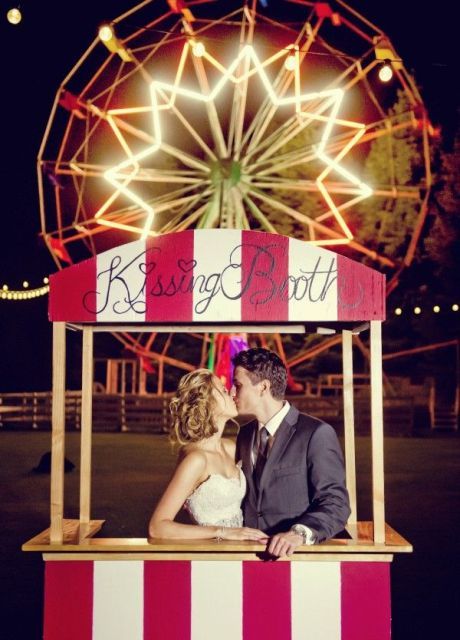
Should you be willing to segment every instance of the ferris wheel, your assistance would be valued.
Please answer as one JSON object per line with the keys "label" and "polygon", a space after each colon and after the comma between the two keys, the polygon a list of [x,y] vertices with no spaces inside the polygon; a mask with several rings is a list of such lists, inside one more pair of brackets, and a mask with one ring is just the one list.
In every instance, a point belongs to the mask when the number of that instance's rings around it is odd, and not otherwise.
{"label": "ferris wheel", "polygon": [[[141,2],[100,29],[99,35],[65,78],[56,96],[38,156],[40,205],[42,233],[58,268],[131,240],[193,228],[239,228],[289,234],[308,242],[332,248],[348,247],[392,273],[398,268],[394,257],[367,245],[360,236],[354,216],[361,203],[375,199],[406,199],[417,204],[418,211],[404,263],[411,261],[426,212],[430,183],[429,146],[430,126],[418,89],[388,37],[379,28],[342,1],[330,3],[289,0],[277,2],[219,2],[215,0],[153,0]],[[418,130],[424,154],[418,184],[400,185],[391,170],[384,184],[365,177],[364,160],[373,142],[388,138],[388,167],[394,162],[391,139],[395,132]],[[155,338],[118,336],[125,346],[143,356],[165,356],[170,345],[155,346]],[[404,95],[405,109],[395,114],[390,96]],[[377,75],[384,65],[393,76],[391,84],[383,86]]]}

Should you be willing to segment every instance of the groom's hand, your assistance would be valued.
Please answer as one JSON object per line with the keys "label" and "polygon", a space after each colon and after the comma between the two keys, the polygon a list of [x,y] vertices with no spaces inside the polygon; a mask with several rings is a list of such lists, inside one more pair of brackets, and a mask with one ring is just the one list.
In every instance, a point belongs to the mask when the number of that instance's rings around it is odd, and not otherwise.
{"label": "groom's hand", "polygon": [[272,555],[276,557],[291,556],[297,548],[303,544],[303,537],[296,533],[290,531],[283,533],[277,534],[271,538],[267,551]]}

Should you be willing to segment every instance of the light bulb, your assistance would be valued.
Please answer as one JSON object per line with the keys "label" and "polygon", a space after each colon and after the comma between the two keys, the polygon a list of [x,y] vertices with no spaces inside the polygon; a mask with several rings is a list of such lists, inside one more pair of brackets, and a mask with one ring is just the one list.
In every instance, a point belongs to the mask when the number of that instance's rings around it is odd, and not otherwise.
{"label": "light bulb", "polygon": [[417,305],[414,309],[414,314],[419,315],[421,312],[421,308],[418,306]]}
{"label": "light bulb", "polygon": [[459,310],[459,305],[455,303],[455,304],[452,305],[452,311],[456,311],[455,312]]}
{"label": "light bulb", "polygon": [[296,63],[296,59],[294,55],[289,55],[285,60],[284,65],[287,70],[292,71],[295,69]]}
{"label": "light bulb", "polygon": [[193,44],[193,54],[197,57],[202,57],[205,53],[206,52],[205,45],[201,42],[197,42]]}
{"label": "light bulb", "polygon": [[434,313],[439,313],[440,311],[440,307],[437,305],[436,304],[433,308]]}
{"label": "light bulb", "polygon": [[106,24],[100,26],[98,33],[99,37],[102,42],[108,42],[113,39],[115,34],[113,29],[110,25]]}
{"label": "light bulb", "polygon": [[385,82],[387,82],[391,80],[393,76],[393,70],[390,63],[386,60],[383,65],[380,68],[378,74],[380,81]]}
{"label": "light bulb", "polygon": [[399,316],[400,315],[402,314],[402,309],[398,307],[398,308],[395,309],[395,314]]}
{"label": "light bulb", "polygon": [[20,23],[22,19],[22,15],[19,9],[17,8],[11,8],[7,13],[7,19],[10,24],[16,25]]}

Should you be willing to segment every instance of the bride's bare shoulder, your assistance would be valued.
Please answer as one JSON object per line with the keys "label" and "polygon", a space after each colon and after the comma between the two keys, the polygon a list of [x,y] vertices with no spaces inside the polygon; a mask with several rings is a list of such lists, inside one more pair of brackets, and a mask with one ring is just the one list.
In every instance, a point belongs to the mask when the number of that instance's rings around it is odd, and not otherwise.
{"label": "bride's bare shoulder", "polygon": [[200,467],[204,468],[207,463],[207,458],[205,452],[192,444],[183,446],[179,452],[178,457],[177,464],[181,465],[191,466],[199,468]]}

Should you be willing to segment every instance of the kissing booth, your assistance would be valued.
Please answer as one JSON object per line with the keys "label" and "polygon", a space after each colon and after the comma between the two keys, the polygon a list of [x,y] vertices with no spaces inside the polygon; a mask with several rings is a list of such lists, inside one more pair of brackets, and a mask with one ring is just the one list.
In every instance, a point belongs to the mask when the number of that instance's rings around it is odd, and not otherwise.
{"label": "kissing booth", "polygon": [[[45,564],[44,640],[74,640],[226,639],[230,640],[320,638],[331,640],[390,640],[391,634],[390,567],[394,553],[411,552],[412,546],[385,523],[381,325],[385,315],[385,276],[343,256],[289,237],[252,231],[209,229],[168,234],[120,246],[50,276],[49,318],[53,323],[53,387],[50,527],[23,545],[25,551],[42,551]],[[100,537],[103,521],[91,519],[91,448],[94,333],[120,331],[191,332],[342,333],[343,361],[344,439],[347,486],[351,505],[347,539],[334,539],[298,550],[291,559],[265,562],[263,545],[251,542],[154,540]],[[372,522],[359,522],[357,509],[353,392],[352,335],[370,330],[372,481]],[[80,486],[80,513],[78,521],[64,518],[65,398],[65,333],[69,327],[83,332]]]}

